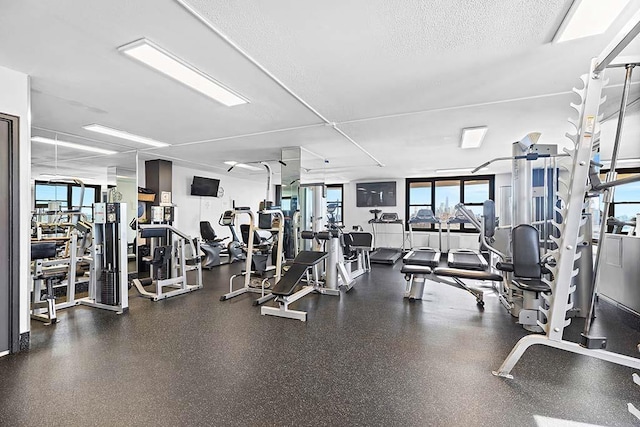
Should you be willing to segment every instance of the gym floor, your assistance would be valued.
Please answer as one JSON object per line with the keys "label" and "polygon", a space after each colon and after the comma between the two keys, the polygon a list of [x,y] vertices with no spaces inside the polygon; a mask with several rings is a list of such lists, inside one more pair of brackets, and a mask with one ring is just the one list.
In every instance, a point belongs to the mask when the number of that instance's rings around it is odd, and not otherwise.
{"label": "gym floor", "polygon": [[[374,266],[373,272],[360,278],[353,290],[340,298],[313,294],[293,306],[308,311],[308,322],[261,316],[258,308],[251,306],[252,295],[244,295],[222,303],[218,299],[228,288],[228,276],[242,266],[223,266],[204,273],[205,288],[194,293],[155,303],[130,293],[130,311],[125,316],[83,307],[62,311],[58,325],[48,327],[32,321],[31,351],[0,359],[0,425],[386,425],[435,425],[548,426],[559,420],[605,425],[630,425],[638,421],[626,411],[628,401],[640,406],[640,388],[632,382],[632,369],[544,347],[531,347],[514,370],[515,380],[500,379],[491,375],[525,331],[505,311],[494,296],[487,295],[485,311],[479,310],[472,295],[445,285],[427,283],[425,301],[411,303],[403,299],[404,282],[397,263],[395,267]],[[609,349],[632,355],[640,338],[638,319],[602,301],[595,329],[609,336]],[[582,324],[579,319],[569,330],[571,339],[578,337]]]}

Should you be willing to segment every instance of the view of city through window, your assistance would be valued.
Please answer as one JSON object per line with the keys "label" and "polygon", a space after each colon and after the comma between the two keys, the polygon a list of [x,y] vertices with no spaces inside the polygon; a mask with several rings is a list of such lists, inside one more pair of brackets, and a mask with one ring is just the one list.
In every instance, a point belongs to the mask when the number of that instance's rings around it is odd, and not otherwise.
{"label": "view of city through window", "polygon": [[437,179],[433,178],[408,180],[408,197],[407,216],[413,229],[433,230],[437,228],[434,224],[447,224],[451,230],[472,230],[471,226],[462,224],[460,218],[456,218],[456,211],[455,206],[461,202],[479,217],[482,215],[482,205],[484,201],[492,197],[494,184],[493,178],[481,177],[466,177],[460,178]]}

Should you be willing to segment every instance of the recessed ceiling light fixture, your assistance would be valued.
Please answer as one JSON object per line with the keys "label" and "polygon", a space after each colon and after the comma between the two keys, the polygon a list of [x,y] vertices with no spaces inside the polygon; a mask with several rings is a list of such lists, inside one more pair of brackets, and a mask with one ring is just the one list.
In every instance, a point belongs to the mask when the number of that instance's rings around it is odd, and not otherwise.
{"label": "recessed ceiling light fixture", "polygon": [[[475,169],[473,168],[459,168],[455,169],[438,169],[434,172],[439,173],[461,173],[470,172]],[[484,168],[479,169],[479,171],[485,171],[489,169],[488,167],[484,167]]]}
{"label": "recessed ceiling light fixture", "polygon": [[629,3],[629,0],[574,0],[574,1],[554,37],[554,42],[559,43],[571,40],[587,37],[604,33],[611,25]]}
{"label": "recessed ceiling light fixture", "polygon": [[31,141],[34,142],[52,145],[57,145],[63,147],[70,148],[87,151],[110,155],[118,153],[116,151],[108,150],[79,144],[71,142],[58,140],[36,136],[31,138]]}
{"label": "recessed ceiling light fixture", "polygon": [[247,103],[249,101],[235,93],[208,75],[202,72],[193,66],[150,41],[144,38],[117,48],[118,50],[127,55],[201,93],[227,106],[234,106]]}
{"label": "recessed ceiling light fixture", "polygon": [[97,124],[91,124],[82,127],[86,130],[103,134],[144,144],[156,147],[165,147],[169,145],[169,144],[162,142],[149,138],[137,135],[124,131],[112,128]]}
{"label": "recessed ceiling light fixture", "polygon": [[480,147],[489,127],[483,126],[481,127],[464,128],[462,131],[462,134],[460,146],[463,149],[476,148]]}
{"label": "recessed ceiling light fixture", "polygon": [[242,163],[240,163],[233,161],[225,161],[224,163],[232,167],[237,167],[255,171],[260,171],[263,169],[262,168]]}

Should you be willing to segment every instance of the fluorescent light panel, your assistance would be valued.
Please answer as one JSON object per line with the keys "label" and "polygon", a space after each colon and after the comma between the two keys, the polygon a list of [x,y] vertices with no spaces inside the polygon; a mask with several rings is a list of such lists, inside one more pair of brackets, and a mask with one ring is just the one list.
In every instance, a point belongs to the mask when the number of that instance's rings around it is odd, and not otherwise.
{"label": "fluorescent light panel", "polygon": [[150,41],[146,39],[141,39],[120,47],[119,50],[128,56],[141,62],[199,92],[227,106],[234,106],[247,103],[248,101],[224,86],[211,77]]}
{"label": "fluorescent light panel", "polygon": [[581,38],[597,35],[606,32],[611,25],[629,3],[629,0],[575,0],[560,27],[555,37],[554,41],[558,43]]}
{"label": "fluorescent light panel", "polygon": [[[456,169],[439,169],[434,172],[438,173],[459,173],[470,172],[476,168],[458,168]],[[489,169],[488,167],[484,167],[484,168],[479,169],[479,171],[485,171]]]}
{"label": "fluorescent light panel", "polygon": [[230,166],[233,166],[250,170],[257,171],[262,170],[261,168],[249,165],[243,163],[239,163],[234,161],[225,161],[224,163]]}
{"label": "fluorescent light panel", "polygon": [[30,139],[34,142],[52,145],[57,145],[63,147],[70,148],[87,151],[110,155],[118,153],[116,151],[108,150],[95,147],[88,146],[75,143],[47,138],[37,136]]}
{"label": "fluorescent light panel", "polygon": [[112,128],[97,124],[91,124],[82,127],[87,130],[123,139],[148,145],[156,147],[165,147],[169,145],[169,144],[162,142],[149,138],[137,135],[124,131]]}
{"label": "fluorescent light panel", "polygon": [[488,129],[485,125],[482,127],[464,128],[462,132],[462,136],[461,141],[460,148],[465,149],[473,148],[477,148],[481,145],[486,134]]}

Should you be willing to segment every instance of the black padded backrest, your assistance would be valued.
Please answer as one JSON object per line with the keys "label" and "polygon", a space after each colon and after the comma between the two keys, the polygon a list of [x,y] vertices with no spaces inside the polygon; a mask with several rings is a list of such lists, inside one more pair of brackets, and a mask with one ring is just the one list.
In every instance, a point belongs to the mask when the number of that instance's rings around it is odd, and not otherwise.
{"label": "black padded backrest", "polygon": [[249,235],[250,225],[248,224],[241,224],[240,226],[241,236],[244,243],[247,244],[249,243]]}
{"label": "black padded backrest", "polygon": [[43,259],[48,258],[52,258],[56,256],[56,242],[35,242],[31,244],[31,260]]}
{"label": "black padded backrest", "polygon": [[204,241],[214,241],[217,237],[217,236],[209,221],[201,221],[200,224],[200,233]]}
{"label": "black padded backrest", "polygon": [[536,228],[527,224],[520,224],[512,230],[512,246],[514,273],[514,277],[531,278],[540,278],[542,273],[541,271],[540,260],[539,234]]}
{"label": "black padded backrest", "polygon": [[495,204],[493,200],[486,200],[483,204],[483,210],[484,232],[485,236],[490,238],[494,236],[495,230],[496,221],[495,210]]}
{"label": "black padded backrest", "polygon": [[373,237],[372,233],[366,232],[350,232],[349,235],[351,238],[351,246],[358,247],[372,247],[373,241]]}
{"label": "black padded backrest", "polygon": [[272,216],[271,214],[259,213],[258,218],[258,228],[261,229],[268,230],[272,228]]}
{"label": "black padded backrest", "polygon": [[140,234],[142,238],[162,238],[167,237],[167,229],[163,228],[144,228],[140,230]]}
{"label": "black padded backrest", "polygon": [[[249,235],[250,225],[248,224],[241,224],[240,227],[242,239],[244,243],[248,245],[249,241]],[[256,231],[254,231],[253,242],[253,246],[260,245],[263,243],[259,235]]]}

